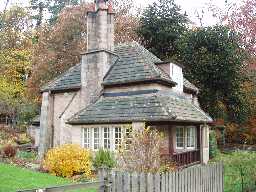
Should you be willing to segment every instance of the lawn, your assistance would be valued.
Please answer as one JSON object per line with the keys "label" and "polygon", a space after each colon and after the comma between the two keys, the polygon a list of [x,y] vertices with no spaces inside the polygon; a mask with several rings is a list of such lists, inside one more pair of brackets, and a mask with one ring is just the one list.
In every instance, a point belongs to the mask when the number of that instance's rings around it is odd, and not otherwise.
{"label": "lawn", "polygon": [[[223,162],[224,166],[224,192],[255,192],[256,190],[256,184],[255,186],[256,178],[256,153],[254,152],[239,151],[235,152],[226,154],[221,153],[217,155],[217,157],[210,161],[216,162],[220,162],[219,161]],[[242,185],[243,182],[243,187]]]}
{"label": "lawn", "polygon": [[[23,189],[29,189],[45,187],[54,186],[73,183],[72,182],[72,181],[68,179],[53,176],[46,173],[42,173],[33,171],[27,169],[14,166],[7,164],[0,163],[0,192],[15,192],[16,190]],[[96,190],[87,190],[87,192],[93,192]]]}

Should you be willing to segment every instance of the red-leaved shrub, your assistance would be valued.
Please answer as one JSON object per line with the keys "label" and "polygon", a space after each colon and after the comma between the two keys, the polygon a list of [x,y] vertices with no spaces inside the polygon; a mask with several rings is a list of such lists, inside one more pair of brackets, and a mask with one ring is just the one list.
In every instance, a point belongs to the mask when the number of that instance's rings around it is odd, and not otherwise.
{"label": "red-leaved shrub", "polygon": [[9,144],[9,145],[4,146],[3,148],[3,152],[4,156],[10,158],[10,157],[14,157],[15,156],[17,151],[16,147],[13,146]]}

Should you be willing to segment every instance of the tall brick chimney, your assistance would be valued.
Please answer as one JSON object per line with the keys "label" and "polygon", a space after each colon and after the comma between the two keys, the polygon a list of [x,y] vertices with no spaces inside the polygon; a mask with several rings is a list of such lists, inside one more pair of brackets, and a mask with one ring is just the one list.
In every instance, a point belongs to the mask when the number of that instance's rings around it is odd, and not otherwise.
{"label": "tall brick chimney", "polygon": [[114,14],[112,8],[111,2],[106,0],[95,0],[95,6],[92,11],[87,11],[87,52],[82,55],[81,80],[82,89],[81,90],[81,106],[84,107],[94,102],[99,96],[101,92],[103,79],[105,75],[108,71],[110,67],[114,55],[112,52],[114,49]]}

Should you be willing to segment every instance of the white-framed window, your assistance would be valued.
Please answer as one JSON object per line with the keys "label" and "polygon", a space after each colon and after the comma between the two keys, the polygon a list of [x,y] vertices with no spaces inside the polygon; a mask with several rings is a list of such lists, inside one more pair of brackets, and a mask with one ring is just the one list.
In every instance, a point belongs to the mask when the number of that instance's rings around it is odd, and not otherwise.
{"label": "white-framed window", "polygon": [[110,149],[110,128],[108,127],[104,127],[103,130],[103,148],[106,149]]}
{"label": "white-framed window", "polygon": [[196,149],[197,134],[196,133],[196,127],[192,126],[177,126],[176,129],[176,148],[177,150]]}
{"label": "white-framed window", "polygon": [[88,128],[84,128],[83,131],[83,147],[86,148],[90,148],[90,129]]}
{"label": "white-framed window", "polygon": [[95,150],[95,151],[101,148],[112,150],[118,150],[121,146],[124,137],[129,137],[131,130],[126,128],[128,127],[127,126],[121,125],[118,125],[114,126],[100,126],[86,127],[82,128],[83,130],[83,134],[82,145],[86,148],[90,148],[91,150]]}
{"label": "white-framed window", "polygon": [[93,148],[94,150],[98,150],[100,147],[100,129],[98,126],[97,128],[93,128]]}

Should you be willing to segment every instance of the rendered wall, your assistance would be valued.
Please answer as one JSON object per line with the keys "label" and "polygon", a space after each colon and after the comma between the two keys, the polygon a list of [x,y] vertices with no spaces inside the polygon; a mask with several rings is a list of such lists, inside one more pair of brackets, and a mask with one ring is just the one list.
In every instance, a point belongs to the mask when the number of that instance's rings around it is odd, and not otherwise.
{"label": "rendered wall", "polygon": [[80,103],[80,91],[76,92],[74,92],[60,93],[54,94],[54,113],[53,124],[54,128],[53,137],[54,146],[62,145],[63,144],[72,142],[72,138],[73,126],[66,124],[69,118],[82,109]]}

